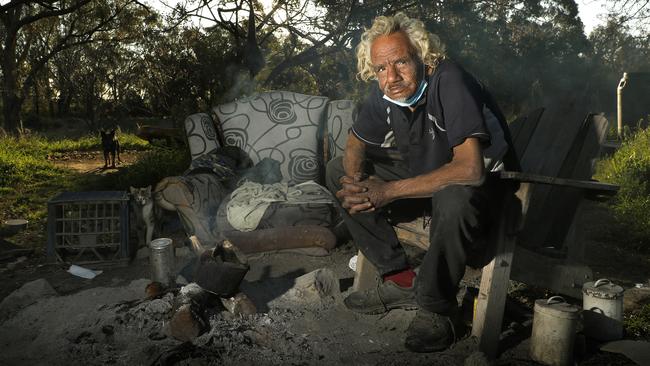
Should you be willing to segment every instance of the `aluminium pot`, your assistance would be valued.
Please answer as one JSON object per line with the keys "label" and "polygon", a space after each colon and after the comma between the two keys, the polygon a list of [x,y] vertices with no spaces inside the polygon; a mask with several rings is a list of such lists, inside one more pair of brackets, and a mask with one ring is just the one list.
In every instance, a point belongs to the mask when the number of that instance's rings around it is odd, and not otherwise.
{"label": "aluminium pot", "polygon": [[554,296],[547,299],[535,300],[533,324],[530,347],[530,354],[532,359],[545,365],[560,366],[573,365],[573,351],[574,347],[576,330],[580,314],[579,307],[568,303],[560,296]]}
{"label": "aluminium pot", "polygon": [[609,341],[621,339],[623,335],[623,288],[607,279],[600,279],[594,282],[588,282],[583,285],[583,304],[584,334],[591,338],[602,341]]}

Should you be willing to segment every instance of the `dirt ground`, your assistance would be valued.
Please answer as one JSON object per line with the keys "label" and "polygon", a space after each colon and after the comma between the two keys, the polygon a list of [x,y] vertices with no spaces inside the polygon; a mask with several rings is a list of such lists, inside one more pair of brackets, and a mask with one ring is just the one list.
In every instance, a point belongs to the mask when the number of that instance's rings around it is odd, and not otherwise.
{"label": "dirt ground", "polygon": [[[218,306],[212,307],[204,314],[209,323],[209,330],[191,342],[181,342],[170,336],[166,327],[171,318],[175,295],[170,293],[155,299],[145,299],[145,287],[149,284],[150,270],[148,258],[140,258],[129,264],[125,262],[85,266],[103,272],[90,281],[67,273],[68,263],[47,264],[44,255],[45,243],[24,243],[21,235],[0,239],[0,299],[4,299],[30,281],[45,279],[51,288],[38,281],[39,287],[22,293],[20,307],[0,310],[0,365],[65,365],[72,364],[97,365],[339,365],[478,365],[485,364],[472,339],[465,337],[446,352],[434,354],[414,354],[403,348],[404,331],[415,312],[395,310],[383,315],[359,315],[346,309],[342,301],[349,292],[354,274],[347,264],[356,251],[351,243],[342,243],[327,256],[315,257],[286,252],[249,255],[250,270],[240,288],[257,307],[257,314],[248,316],[234,315]],[[649,258],[611,246],[604,239],[609,218],[608,209],[591,204],[580,219],[587,227],[587,261],[598,278],[606,277],[628,288],[637,283],[646,283],[650,277]],[[512,295],[506,312],[505,329],[510,329],[504,351],[495,363],[501,365],[535,365],[528,355],[530,325],[525,325],[531,314],[530,301],[550,294],[511,281],[510,288]],[[315,297],[295,291],[296,278],[317,269],[330,269],[339,287]],[[625,356],[599,352],[594,344],[583,341],[578,351],[579,365],[633,365]],[[89,153],[56,162],[89,174],[105,174],[102,155]],[[480,272],[468,269],[459,294],[459,304],[467,287],[478,287]],[[177,224],[170,223],[164,234],[182,243],[183,235]],[[192,258],[179,249],[175,267],[179,270]],[[127,153],[122,158],[127,165],[138,157]],[[16,248],[35,247],[35,251],[16,254]],[[416,260],[423,253],[410,249],[408,254]]]}
{"label": "dirt ground", "polygon": [[120,163],[116,156],[116,167],[114,168],[110,167],[110,162],[108,168],[104,168],[105,162],[103,154],[101,151],[85,151],[81,152],[69,153],[62,156],[51,158],[56,166],[76,171],[80,173],[89,174],[109,174],[113,172],[117,169],[124,168],[136,161],[141,153],[134,151],[124,151],[120,153]]}

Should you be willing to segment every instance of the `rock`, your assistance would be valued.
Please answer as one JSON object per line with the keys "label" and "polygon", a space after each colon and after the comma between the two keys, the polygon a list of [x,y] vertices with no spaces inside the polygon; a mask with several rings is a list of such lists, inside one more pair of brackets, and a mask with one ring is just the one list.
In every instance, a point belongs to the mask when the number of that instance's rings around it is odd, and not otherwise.
{"label": "rock", "polygon": [[283,297],[290,300],[299,301],[305,301],[309,302],[322,299],[322,298],[340,293],[339,283],[335,274],[329,269],[318,269],[297,278],[294,285]]}
{"label": "rock", "polygon": [[203,307],[209,299],[213,295],[207,292],[198,285],[192,282],[184,286],[179,290],[178,295],[174,299],[173,309],[178,309],[181,305],[190,304],[194,304],[198,306]]}
{"label": "rock", "polygon": [[646,287],[638,288],[634,287],[626,290],[623,296],[623,307],[624,313],[630,313],[640,309],[642,307],[647,304],[650,304],[650,287]]}
{"label": "rock", "polygon": [[0,304],[0,319],[4,319],[16,312],[36,302],[42,298],[53,296],[58,296],[58,294],[46,279],[39,279],[27,283],[7,296]]}
{"label": "rock", "polygon": [[241,292],[230,298],[222,298],[220,299],[225,308],[231,313],[237,315],[249,315],[256,314],[257,310],[253,302],[243,293]]}
{"label": "rock", "polygon": [[152,299],[157,297],[161,295],[164,290],[164,289],[163,285],[159,282],[154,281],[154,282],[149,283],[145,289],[145,294],[147,299]]}
{"label": "rock", "polygon": [[205,330],[206,326],[205,322],[201,318],[192,308],[189,304],[180,306],[173,316],[169,324],[169,334],[178,340],[185,342],[186,341],[190,341],[199,336]]}
{"label": "rock", "polygon": [[189,284],[189,282],[184,276],[179,274],[176,278],[175,280],[176,284],[184,286],[185,285]]}

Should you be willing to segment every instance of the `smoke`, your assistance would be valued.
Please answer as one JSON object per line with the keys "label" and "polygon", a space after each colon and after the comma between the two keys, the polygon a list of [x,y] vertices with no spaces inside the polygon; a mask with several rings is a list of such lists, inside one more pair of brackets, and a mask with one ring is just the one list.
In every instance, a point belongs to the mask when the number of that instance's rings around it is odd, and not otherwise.
{"label": "smoke", "polygon": [[256,82],[254,78],[252,78],[249,71],[240,65],[235,64],[231,64],[226,67],[226,75],[230,75],[230,83],[232,86],[223,94],[222,101],[224,102],[230,102],[243,97],[252,95],[256,89]]}

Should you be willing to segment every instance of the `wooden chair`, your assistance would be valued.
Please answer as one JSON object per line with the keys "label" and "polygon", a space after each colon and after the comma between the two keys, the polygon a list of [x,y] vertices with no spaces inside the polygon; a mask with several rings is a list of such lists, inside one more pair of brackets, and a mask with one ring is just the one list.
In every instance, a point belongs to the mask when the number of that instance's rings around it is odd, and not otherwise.
{"label": "wooden chair", "polygon": [[[510,196],[503,200],[498,223],[491,231],[489,238],[495,251],[492,260],[483,267],[479,293],[471,335],[478,337],[480,349],[492,358],[497,355],[508,285],[510,276],[519,281],[548,288],[556,292],[579,297],[581,285],[593,276],[588,268],[578,263],[583,251],[575,217],[580,211],[583,198],[596,199],[613,195],[619,190],[617,186],[591,181],[593,159],[597,156],[607,128],[607,120],[601,115],[588,115],[581,123],[565,124],[566,116],[575,117],[575,113],[567,111],[567,107],[560,106],[551,111],[546,119],[542,120],[543,109],[536,110],[512,122],[509,126],[513,139],[514,147],[522,167],[522,172],[502,171],[500,177],[504,183],[508,182],[520,184],[515,196]],[[425,250],[429,247],[428,228],[424,227],[422,218],[412,222],[396,224],[395,230],[402,243],[419,247]],[[359,251],[353,289],[366,288],[375,282],[376,271]],[[555,253],[565,254],[562,259],[538,254],[535,249],[552,246]]]}

